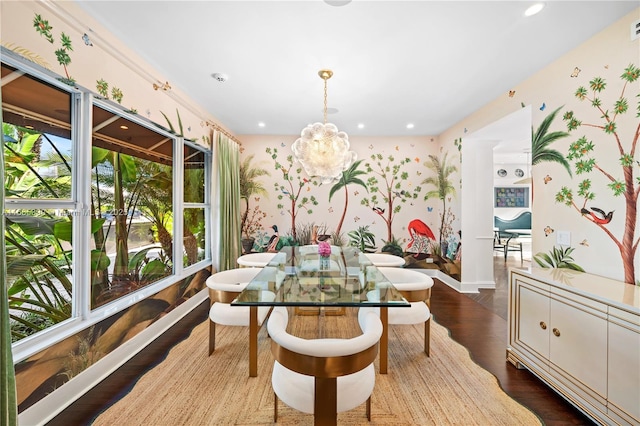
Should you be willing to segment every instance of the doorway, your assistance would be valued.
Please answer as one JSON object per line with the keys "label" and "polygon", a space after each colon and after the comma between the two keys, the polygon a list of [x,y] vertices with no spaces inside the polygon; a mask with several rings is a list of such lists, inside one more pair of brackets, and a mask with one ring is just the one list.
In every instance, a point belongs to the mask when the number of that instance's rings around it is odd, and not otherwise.
{"label": "doorway", "polygon": [[493,252],[494,178],[494,151],[505,152],[509,149],[513,152],[522,152],[526,149],[531,149],[531,106],[527,106],[508,115],[463,138],[462,149],[461,227],[462,231],[462,246],[464,247],[460,286],[459,291],[475,293],[481,288],[495,288],[495,281],[493,269]]}

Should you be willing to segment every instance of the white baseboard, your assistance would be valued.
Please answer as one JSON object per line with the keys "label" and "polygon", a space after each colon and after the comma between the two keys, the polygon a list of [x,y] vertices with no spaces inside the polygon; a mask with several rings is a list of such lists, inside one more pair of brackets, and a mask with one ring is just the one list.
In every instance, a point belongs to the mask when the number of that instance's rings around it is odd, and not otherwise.
{"label": "white baseboard", "polygon": [[208,298],[208,292],[205,288],[174,309],[162,318],[148,327],[63,385],[18,415],[18,421],[19,425],[44,425],[62,411],[129,360]]}

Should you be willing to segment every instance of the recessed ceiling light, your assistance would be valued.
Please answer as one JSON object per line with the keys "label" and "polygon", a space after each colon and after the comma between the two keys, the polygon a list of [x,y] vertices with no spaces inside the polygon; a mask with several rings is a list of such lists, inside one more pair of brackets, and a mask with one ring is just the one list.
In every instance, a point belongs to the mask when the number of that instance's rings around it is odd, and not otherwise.
{"label": "recessed ceiling light", "polygon": [[265,123],[263,122],[259,122],[258,125],[259,127],[263,128],[265,127]]}
{"label": "recessed ceiling light", "polygon": [[338,7],[346,5],[352,2],[350,1],[352,0],[324,0],[325,3],[329,5]]}
{"label": "recessed ceiling light", "polygon": [[228,79],[228,75],[227,75],[223,73],[214,73],[213,72],[212,77],[219,82],[226,82]]}
{"label": "recessed ceiling light", "polygon": [[524,15],[528,17],[529,17],[534,15],[540,12],[545,6],[545,4],[541,2],[534,4],[525,10]]}
{"label": "recessed ceiling light", "polygon": [[128,126],[124,125],[121,125],[120,128],[124,130],[128,130],[129,129]]}
{"label": "recessed ceiling light", "polygon": [[356,126],[360,129],[362,129],[366,126],[362,123],[360,123]]}
{"label": "recessed ceiling light", "polygon": [[412,129],[414,128],[414,124],[412,123],[408,123],[406,126],[407,129]]}

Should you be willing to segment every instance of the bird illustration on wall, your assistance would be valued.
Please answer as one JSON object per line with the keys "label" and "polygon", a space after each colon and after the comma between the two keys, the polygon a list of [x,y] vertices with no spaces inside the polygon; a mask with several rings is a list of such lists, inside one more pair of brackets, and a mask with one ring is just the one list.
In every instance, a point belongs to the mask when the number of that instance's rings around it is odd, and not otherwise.
{"label": "bird illustration on wall", "polygon": [[589,216],[594,223],[601,224],[608,224],[612,219],[614,211],[611,211],[605,214],[605,213],[601,208],[591,207],[591,211],[583,207],[581,210],[582,215]]}
{"label": "bird illustration on wall", "polygon": [[384,214],[385,210],[385,209],[378,207],[373,207],[372,210],[376,212],[376,213],[380,215]]}
{"label": "bird illustration on wall", "polygon": [[268,252],[272,252],[276,251],[276,248],[279,241],[279,235],[278,228],[276,225],[272,225],[272,230],[273,228],[274,233],[269,240],[266,250]]}
{"label": "bird illustration on wall", "polygon": [[[430,247],[429,239],[435,241],[435,235],[427,224],[418,219],[411,220],[407,227],[411,238],[407,246],[407,251],[413,247],[412,252],[417,253],[413,256],[416,257],[421,253],[427,253]],[[413,248],[415,242],[416,247]]]}

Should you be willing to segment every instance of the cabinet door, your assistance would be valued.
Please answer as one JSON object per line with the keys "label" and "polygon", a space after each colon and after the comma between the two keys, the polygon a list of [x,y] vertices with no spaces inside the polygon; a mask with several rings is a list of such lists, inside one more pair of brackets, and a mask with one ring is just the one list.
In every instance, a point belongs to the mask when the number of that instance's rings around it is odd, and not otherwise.
{"label": "cabinet door", "polygon": [[571,306],[558,300],[551,299],[550,330],[550,361],[561,369],[604,397],[607,393],[607,323],[606,319],[588,311],[588,308],[580,308]]}
{"label": "cabinet door", "polygon": [[613,323],[609,323],[609,378],[608,399],[610,404],[622,410],[632,417],[636,422],[640,422],[640,325],[628,323],[623,326]]}
{"label": "cabinet door", "polygon": [[529,286],[521,282],[518,288],[519,297],[518,302],[519,324],[517,330],[517,339],[519,344],[525,346],[528,351],[532,352],[542,359],[547,359],[549,352],[549,298],[547,294],[535,287]]}

